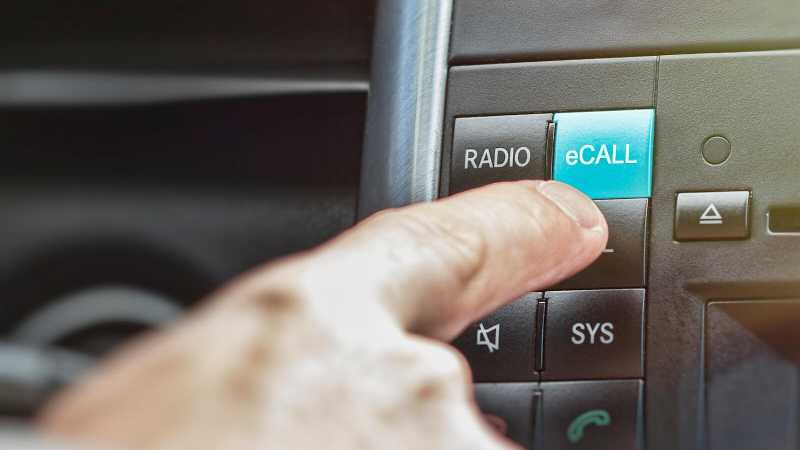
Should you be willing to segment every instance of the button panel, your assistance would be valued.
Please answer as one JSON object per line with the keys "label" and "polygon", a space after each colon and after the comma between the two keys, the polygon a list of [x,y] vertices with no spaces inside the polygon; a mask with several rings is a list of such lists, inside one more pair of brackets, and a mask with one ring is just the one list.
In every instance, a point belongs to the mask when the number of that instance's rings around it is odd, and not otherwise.
{"label": "button panel", "polygon": [[656,113],[651,109],[572,112],[455,118],[448,190],[451,194],[497,181],[552,178],[573,185],[595,200],[610,227],[607,248],[592,265],[546,292],[529,294],[468,327],[454,342],[469,361],[476,384],[476,400],[495,426],[511,439],[526,448],[632,450],[641,448],[644,369],[644,323],[649,211],[652,192],[653,143]]}
{"label": "button panel", "polygon": [[547,294],[547,314],[545,332],[545,369],[542,373],[542,380],[561,380],[639,378],[643,376],[643,318],[645,293],[643,289],[624,289],[620,290],[596,290],[551,292]]}
{"label": "button panel", "polygon": [[547,144],[548,124],[552,119],[552,114],[528,114],[461,118],[455,120],[449,191],[451,194],[499,181],[507,181],[527,179],[544,179],[547,175]]}

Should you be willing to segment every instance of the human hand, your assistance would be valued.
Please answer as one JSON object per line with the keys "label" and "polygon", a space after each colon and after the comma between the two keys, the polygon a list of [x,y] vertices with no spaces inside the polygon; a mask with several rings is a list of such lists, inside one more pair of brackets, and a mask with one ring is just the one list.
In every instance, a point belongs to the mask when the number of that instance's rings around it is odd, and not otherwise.
{"label": "human hand", "polygon": [[456,351],[445,344],[470,323],[526,292],[542,289],[584,268],[600,254],[607,241],[607,225],[593,202],[575,190],[557,182],[526,181],[496,184],[431,203],[379,213],[317,249],[272,263],[238,279],[207,300],[206,305],[167,331],[148,337],[117,355],[80,385],[68,391],[46,409],[39,424],[50,434],[121,449],[219,450],[252,449],[308,450],[403,449],[500,450],[514,448],[484,425],[472,401],[468,367]]}

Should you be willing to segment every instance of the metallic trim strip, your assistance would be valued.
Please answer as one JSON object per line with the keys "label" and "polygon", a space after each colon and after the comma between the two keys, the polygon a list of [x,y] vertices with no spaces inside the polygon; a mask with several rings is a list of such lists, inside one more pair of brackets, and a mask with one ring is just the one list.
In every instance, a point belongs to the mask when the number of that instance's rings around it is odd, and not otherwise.
{"label": "metallic trim strip", "polygon": [[118,105],[163,103],[196,100],[260,97],[264,96],[342,93],[364,93],[368,88],[366,74],[343,72],[327,73],[297,73],[289,71],[238,76],[219,74],[104,72],[53,70],[20,70],[0,72],[0,107],[28,107]]}
{"label": "metallic trim strip", "polygon": [[446,86],[452,0],[382,0],[378,6],[374,42],[371,82],[362,169],[359,209],[359,218],[363,218],[381,209],[402,206],[417,202],[430,201],[436,198],[438,190]]}

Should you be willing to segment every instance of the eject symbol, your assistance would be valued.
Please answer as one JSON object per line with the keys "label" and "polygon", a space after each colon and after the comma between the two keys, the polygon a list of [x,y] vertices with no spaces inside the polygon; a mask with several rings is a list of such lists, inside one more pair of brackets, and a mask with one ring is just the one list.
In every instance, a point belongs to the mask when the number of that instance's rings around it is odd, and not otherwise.
{"label": "eject symbol", "polygon": [[705,210],[701,216],[698,224],[705,225],[718,225],[723,223],[723,218],[715,205],[712,202]]}

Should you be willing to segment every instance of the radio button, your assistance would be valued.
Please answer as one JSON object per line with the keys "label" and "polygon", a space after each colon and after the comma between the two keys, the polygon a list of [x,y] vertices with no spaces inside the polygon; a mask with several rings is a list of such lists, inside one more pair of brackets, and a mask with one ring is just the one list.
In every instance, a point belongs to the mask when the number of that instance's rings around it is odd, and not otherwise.
{"label": "radio button", "polygon": [[528,114],[462,118],[455,119],[449,191],[452,194],[495,182],[529,179],[543,179],[547,176],[546,164],[547,128],[553,114]]}

